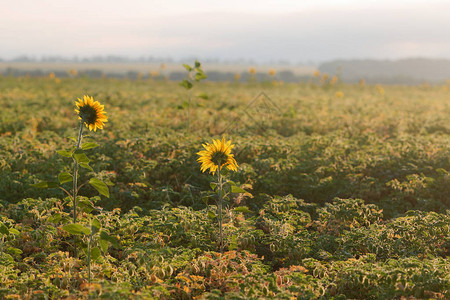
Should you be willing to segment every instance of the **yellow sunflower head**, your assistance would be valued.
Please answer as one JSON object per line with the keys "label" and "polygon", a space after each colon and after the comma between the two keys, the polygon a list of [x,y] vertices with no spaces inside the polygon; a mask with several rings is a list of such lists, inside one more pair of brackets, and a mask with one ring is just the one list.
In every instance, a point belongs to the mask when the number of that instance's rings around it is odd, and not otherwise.
{"label": "yellow sunflower head", "polygon": [[231,150],[235,146],[231,144],[231,140],[225,143],[225,139],[223,136],[222,140],[213,140],[212,144],[207,143],[202,146],[206,149],[196,153],[200,156],[197,160],[201,165],[201,171],[204,172],[210,168],[210,173],[215,174],[216,170],[220,167],[220,168],[227,167],[228,170],[237,171],[238,166],[233,154],[231,154]]}
{"label": "yellow sunflower head", "polygon": [[75,110],[78,115],[80,120],[91,130],[103,129],[104,123],[107,122],[107,117],[105,116],[106,112],[104,110],[104,105],[101,105],[98,101],[94,101],[93,97],[88,96],[84,95],[83,99],[78,98],[79,102],[76,102],[77,109]]}

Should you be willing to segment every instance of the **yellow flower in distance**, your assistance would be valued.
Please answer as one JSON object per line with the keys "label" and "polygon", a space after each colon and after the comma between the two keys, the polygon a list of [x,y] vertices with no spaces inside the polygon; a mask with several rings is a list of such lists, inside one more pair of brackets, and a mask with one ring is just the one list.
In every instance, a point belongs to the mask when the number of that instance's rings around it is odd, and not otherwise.
{"label": "yellow flower in distance", "polygon": [[77,109],[75,110],[78,115],[80,120],[91,130],[103,129],[104,123],[107,122],[107,117],[105,116],[106,112],[104,110],[104,105],[101,105],[98,101],[94,101],[93,97],[88,96],[84,95],[83,99],[78,98],[79,102],[76,102]]}
{"label": "yellow flower in distance", "polygon": [[227,167],[228,170],[237,171],[238,166],[233,154],[231,154],[231,150],[235,146],[231,144],[231,140],[225,143],[225,137],[223,137],[222,140],[213,140],[212,144],[207,143],[202,146],[206,149],[196,153],[200,156],[197,161],[201,164],[201,171],[204,172],[208,169],[210,169],[210,173],[214,174],[220,165],[220,168]]}

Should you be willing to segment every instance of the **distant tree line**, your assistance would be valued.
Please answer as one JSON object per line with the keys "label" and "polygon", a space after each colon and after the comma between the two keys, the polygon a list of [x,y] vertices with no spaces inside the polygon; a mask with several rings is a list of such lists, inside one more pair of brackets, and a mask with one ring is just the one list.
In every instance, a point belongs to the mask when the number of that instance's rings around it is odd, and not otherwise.
{"label": "distant tree line", "polygon": [[414,84],[426,82],[435,83],[440,83],[450,78],[450,60],[446,59],[433,59],[418,58],[414,59],[390,60],[337,60],[324,63],[319,66],[319,70],[339,77],[343,82],[357,82],[363,79],[368,83],[395,84]]}

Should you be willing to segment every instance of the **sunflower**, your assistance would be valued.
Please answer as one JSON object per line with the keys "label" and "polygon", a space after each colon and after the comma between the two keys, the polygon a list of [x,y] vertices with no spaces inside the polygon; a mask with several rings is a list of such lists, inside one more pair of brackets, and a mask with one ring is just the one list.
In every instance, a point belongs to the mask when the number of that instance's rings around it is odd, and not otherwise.
{"label": "sunflower", "polygon": [[84,95],[83,99],[78,98],[79,102],[76,102],[77,109],[75,110],[78,115],[80,120],[91,130],[97,131],[97,128],[102,129],[105,122],[107,122],[107,117],[105,116],[106,112],[104,110],[104,105],[101,105],[98,101],[94,101],[93,97],[88,96]]}
{"label": "sunflower", "polygon": [[225,139],[223,136],[222,140],[213,140],[212,144],[207,143],[202,146],[207,150],[203,150],[197,153],[200,157],[196,160],[201,164],[201,171],[204,172],[209,168],[211,173],[215,174],[220,165],[220,169],[226,166],[228,170],[237,171],[238,166],[233,154],[230,153],[234,145],[231,145],[231,140],[225,143]]}

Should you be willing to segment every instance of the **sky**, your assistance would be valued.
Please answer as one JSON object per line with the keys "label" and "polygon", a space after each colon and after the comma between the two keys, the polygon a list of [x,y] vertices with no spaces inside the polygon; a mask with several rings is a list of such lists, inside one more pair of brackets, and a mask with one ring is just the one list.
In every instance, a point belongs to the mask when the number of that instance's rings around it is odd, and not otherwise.
{"label": "sky", "polygon": [[322,62],[337,59],[394,59],[424,57],[429,58],[450,58],[450,1],[442,0],[364,0],[230,0],[226,1],[208,0],[133,0],[122,1],[110,0],[0,0],[0,59],[9,59],[24,55],[36,58],[48,56],[83,57],[117,55],[131,58],[146,57],[169,57],[177,60],[189,57],[204,59],[236,60],[241,59],[262,62],[286,61],[293,63]]}

